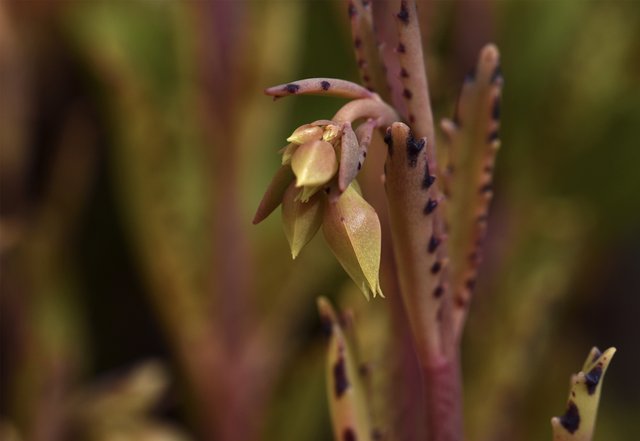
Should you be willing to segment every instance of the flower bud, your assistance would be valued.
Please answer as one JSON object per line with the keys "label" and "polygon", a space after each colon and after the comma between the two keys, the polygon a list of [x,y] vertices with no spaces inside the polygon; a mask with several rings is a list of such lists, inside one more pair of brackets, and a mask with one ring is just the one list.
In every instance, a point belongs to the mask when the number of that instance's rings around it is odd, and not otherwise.
{"label": "flower bud", "polygon": [[282,216],[285,235],[289,243],[293,259],[295,259],[304,246],[314,237],[320,227],[322,220],[322,214],[323,202],[320,194],[316,194],[306,202],[302,202],[298,200],[297,195],[301,190],[292,183],[285,192],[282,201]]}
{"label": "flower bud", "polygon": [[361,290],[368,300],[371,294],[383,296],[379,282],[379,273],[381,250],[381,229],[379,220],[375,211],[358,193],[351,184],[335,203],[326,203],[323,218],[323,232],[326,240],[332,251],[347,273]]}
{"label": "flower bud", "polygon": [[341,130],[339,126],[334,124],[328,124],[324,129],[324,134],[323,132],[322,138],[324,141],[331,142],[337,138],[340,134]]}
{"label": "flower bud", "polygon": [[288,142],[293,143],[300,145],[309,142],[321,139],[324,131],[321,127],[315,126],[309,124],[305,124],[297,128],[287,139]]}
{"label": "flower bud", "polygon": [[327,183],[335,174],[338,168],[337,158],[333,146],[329,143],[325,141],[313,141],[299,146],[294,153],[291,159],[291,166],[297,179],[296,184],[297,187],[308,186],[318,186]]}

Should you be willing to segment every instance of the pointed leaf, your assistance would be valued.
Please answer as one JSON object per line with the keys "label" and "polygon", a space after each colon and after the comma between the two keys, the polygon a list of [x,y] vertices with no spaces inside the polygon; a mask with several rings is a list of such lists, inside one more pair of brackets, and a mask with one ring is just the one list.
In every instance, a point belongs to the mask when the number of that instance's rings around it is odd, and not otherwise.
{"label": "pointed leaf", "polygon": [[325,141],[313,141],[299,146],[293,155],[291,161],[291,166],[297,179],[296,186],[300,187],[305,186],[317,186],[327,183],[336,173],[338,166],[335,151],[332,145]]}
{"label": "pointed leaf", "polygon": [[328,203],[325,208],[323,219],[323,232],[326,240],[334,254],[345,270],[369,300],[370,294],[383,296],[379,282],[379,275],[381,244],[381,229],[379,220],[375,211],[357,192],[353,186],[349,186],[342,196],[334,203]]}
{"label": "pointed leaf", "polygon": [[323,326],[329,336],[329,342],[327,352],[326,378],[327,392],[335,440],[354,440],[371,441],[372,437],[371,423],[369,416],[370,412],[364,387],[358,371],[357,361],[340,325],[336,313],[327,299],[320,297],[318,301],[318,309]]}
{"label": "pointed leaf", "polygon": [[253,224],[258,224],[267,217],[280,205],[283,196],[288,186],[295,178],[290,166],[284,164],[276,173],[268,187],[260,203],[253,220]]}
{"label": "pointed leaf", "polygon": [[616,348],[610,348],[603,353],[596,348],[593,348],[583,366],[583,371],[571,377],[571,389],[566,410],[563,416],[552,418],[553,437],[554,441],[591,441],[594,429],[603,378],[613,356],[616,352]]}
{"label": "pointed leaf", "polygon": [[285,235],[289,243],[293,259],[295,259],[304,246],[314,237],[320,227],[322,220],[322,207],[323,205],[321,195],[317,194],[312,197],[306,202],[297,201],[297,194],[301,191],[292,183],[285,192],[282,203],[282,216]]}

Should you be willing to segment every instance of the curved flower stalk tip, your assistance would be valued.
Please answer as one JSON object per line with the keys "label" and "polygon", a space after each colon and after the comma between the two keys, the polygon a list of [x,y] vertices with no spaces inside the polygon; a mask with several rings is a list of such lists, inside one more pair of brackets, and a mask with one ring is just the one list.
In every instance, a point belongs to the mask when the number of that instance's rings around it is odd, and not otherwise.
{"label": "curved flower stalk tip", "polygon": [[594,347],[589,354],[580,372],[571,377],[571,389],[565,413],[560,417],[555,417],[551,420],[554,441],[592,441],[601,389],[602,380],[616,350],[615,348],[610,348],[603,352]]}

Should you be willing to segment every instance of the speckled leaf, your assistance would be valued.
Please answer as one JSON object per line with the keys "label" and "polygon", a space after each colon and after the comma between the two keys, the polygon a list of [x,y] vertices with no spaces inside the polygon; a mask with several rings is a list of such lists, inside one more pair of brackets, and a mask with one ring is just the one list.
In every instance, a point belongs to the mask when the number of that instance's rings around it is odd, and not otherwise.
{"label": "speckled leaf", "polygon": [[335,440],[360,440],[371,441],[372,435],[368,406],[363,385],[358,372],[357,363],[349,344],[340,325],[336,314],[329,302],[324,298],[318,298],[318,310],[324,328],[329,335],[326,375],[327,394]]}
{"label": "speckled leaf", "polygon": [[327,204],[323,218],[323,232],[326,240],[334,254],[345,270],[361,290],[368,300],[371,294],[383,296],[379,282],[379,275],[381,244],[381,229],[379,220],[375,211],[358,193],[353,186],[349,186],[344,193],[336,202]]}
{"label": "speckled leaf", "polygon": [[285,192],[282,202],[282,215],[285,234],[289,243],[293,259],[295,259],[304,246],[314,237],[320,227],[322,220],[322,208],[323,204],[321,195],[317,194],[312,197],[306,203],[298,200],[297,195],[301,190],[292,183]]}
{"label": "speckled leaf", "polygon": [[294,179],[294,175],[289,165],[283,165],[277,172],[273,178],[259,205],[253,220],[253,224],[258,224],[272,213],[280,204],[287,188]]}
{"label": "speckled leaf", "polygon": [[602,354],[597,348],[593,348],[583,366],[583,370],[571,377],[571,389],[565,413],[560,417],[555,417],[551,420],[554,441],[591,441],[594,429],[601,389],[601,383],[612,358],[616,351],[616,348],[609,348]]}
{"label": "speckled leaf", "polygon": [[338,168],[337,158],[333,146],[329,143],[325,141],[314,141],[300,145],[293,155],[291,161],[291,166],[297,179],[296,186],[300,187],[305,186],[317,186],[327,183],[335,174]]}

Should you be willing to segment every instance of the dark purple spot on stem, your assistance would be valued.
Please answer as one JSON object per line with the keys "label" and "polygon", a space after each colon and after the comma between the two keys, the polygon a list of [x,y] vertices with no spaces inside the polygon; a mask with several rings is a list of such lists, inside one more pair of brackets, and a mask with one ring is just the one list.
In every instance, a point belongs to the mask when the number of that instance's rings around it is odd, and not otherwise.
{"label": "dark purple spot on stem", "polygon": [[490,81],[492,83],[502,80],[502,72],[501,67],[498,63],[495,68],[491,76]]}
{"label": "dark purple spot on stem", "polygon": [[354,431],[350,428],[346,428],[343,433],[342,437],[342,441],[357,441],[357,438]]}
{"label": "dark purple spot on stem", "polygon": [[357,62],[357,64],[359,68],[362,68],[367,65],[366,60],[362,59],[358,59]]}
{"label": "dark purple spot on stem", "polygon": [[330,337],[332,333],[333,328],[333,324],[331,319],[328,315],[322,314],[320,316],[321,326],[323,334],[327,337]]}
{"label": "dark purple spot on stem", "polygon": [[403,43],[398,43],[396,50],[399,53],[405,53],[406,51],[406,49]]}
{"label": "dark purple spot on stem", "polygon": [[348,15],[351,19],[352,18],[357,14],[357,11],[354,4],[351,2],[349,2],[348,7]]}
{"label": "dark purple spot on stem", "polygon": [[585,381],[588,393],[591,395],[595,392],[598,384],[601,378],[603,372],[601,363],[598,363],[595,367],[590,370],[585,376]]}
{"label": "dark purple spot on stem", "polygon": [[346,369],[344,356],[341,355],[340,357],[333,367],[334,389],[335,394],[336,398],[340,398],[349,387]]}
{"label": "dark purple spot on stem", "polygon": [[359,162],[357,166],[357,169],[360,170],[361,170],[362,166],[362,163]]}
{"label": "dark purple spot on stem", "polygon": [[434,236],[432,235],[429,241],[427,249],[429,253],[434,253],[440,244],[440,240]]}
{"label": "dark purple spot on stem", "polygon": [[370,82],[371,80],[370,76],[366,74],[364,74],[363,77],[363,81],[366,82]]}
{"label": "dark purple spot on stem", "polygon": [[501,112],[500,101],[499,97],[496,97],[494,100],[491,113],[492,118],[496,121],[500,119]]}
{"label": "dark purple spot on stem", "polygon": [[321,89],[325,91],[329,89],[331,85],[330,82],[326,81],[322,81],[321,84]]}
{"label": "dark purple spot on stem", "polygon": [[400,11],[397,15],[397,16],[406,26],[409,22],[409,18],[410,18],[406,0],[402,0],[401,3],[400,7]]}
{"label": "dark purple spot on stem", "polygon": [[492,191],[492,183],[490,182],[487,183],[481,186],[480,191],[480,193],[486,193]]}
{"label": "dark purple spot on stem", "polygon": [[465,75],[464,79],[464,83],[469,83],[474,81],[476,76],[476,74],[475,69],[470,69]]}
{"label": "dark purple spot on stem", "polygon": [[291,94],[293,94],[297,93],[300,88],[300,86],[296,84],[290,83],[292,84],[288,84],[282,89],[285,91]]}
{"label": "dark purple spot on stem", "polygon": [[408,78],[409,76],[409,74],[405,68],[401,68],[400,75],[403,78]]}
{"label": "dark purple spot on stem", "polygon": [[383,139],[386,144],[388,148],[388,153],[391,157],[393,154],[393,140],[391,132],[391,128],[389,127],[386,132]]}
{"label": "dark purple spot on stem", "polygon": [[422,182],[422,187],[423,189],[427,189],[435,182],[436,178],[434,175],[430,175],[428,169],[427,169]]}
{"label": "dark purple spot on stem", "polygon": [[360,38],[358,37],[357,36],[354,40],[354,44],[355,48],[359,49],[362,45],[362,42]]}
{"label": "dark purple spot on stem", "polygon": [[407,99],[411,99],[412,97],[412,92],[408,89],[405,88],[403,91],[403,96]]}
{"label": "dark purple spot on stem", "polygon": [[442,285],[438,285],[434,290],[433,294],[435,298],[441,298],[444,293],[444,289]]}
{"label": "dark purple spot on stem", "polygon": [[409,121],[411,124],[415,123],[415,117],[412,113],[410,114],[409,115]]}
{"label": "dark purple spot on stem", "polygon": [[467,279],[467,280],[465,283],[466,288],[470,291],[473,291],[475,287],[476,281],[474,278],[469,278],[471,279]]}
{"label": "dark purple spot on stem", "polygon": [[425,145],[425,139],[415,139],[410,132],[406,141],[407,155],[410,167],[415,167],[417,164],[418,157],[420,153],[423,149]]}
{"label": "dark purple spot on stem", "polygon": [[430,198],[429,199],[424,209],[424,214],[428,215],[432,213],[436,208],[438,206],[438,202],[437,201]]}
{"label": "dark purple spot on stem", "polygon": [[499,139],[499,131],[497,130],[493,130],[495,131],[490,132],[487,138],[487,142],[491,142],[495,141]]}
{"label": "dark purple spot on stem", "polygon": [[441,270],[442,266],[442,265],[440,261],[436,261],[432,266],[430,270],[432,274],[436,274]]}
{"label": "dark purple spot on stem", "polygon": [[571,399],[568,403],[567,408],[564,415],[560,418],[560,422],[563,427],[571,434],[575,433],[578,429],[580,424],[580,417],[578,408]]}

